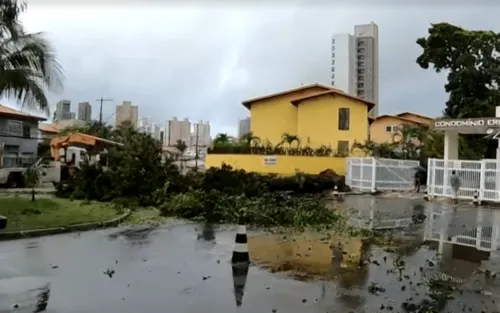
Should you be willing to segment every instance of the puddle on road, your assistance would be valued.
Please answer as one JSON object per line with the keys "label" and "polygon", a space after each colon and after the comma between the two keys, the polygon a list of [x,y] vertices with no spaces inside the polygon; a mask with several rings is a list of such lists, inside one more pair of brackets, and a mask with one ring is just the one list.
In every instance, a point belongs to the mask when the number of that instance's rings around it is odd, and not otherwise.
{"label": "puddle on road", "polygon": [[[432,306],[441,305],[453,311],[497,312],[500,308],[495,302],[500,300],[500,275],[499,256],[496,250],[490,251],[484,248],[492,244],[493,230],[487,227],[498,227],[500,223],[500,213],[476,208],[450,208],[437,204],[401,199],[382,199],[361,197],[345,201],[346,209],[356,206],[356,211],[351,216],[354,226],[367,229],[378,228],[392,239],[392,246],[363,246],[362,238],[329,238],[322,234],[312,233],[288,235],[262,234],[250,237],[248,242],[251,259],[255,264],[272,272],[282,272],[301,280],[319,279],[331,284],[339,295],[336,299],[351,309],[361,306],[381,310],[415,312],[428,305],[433,296],[441,299]],[[344,256],[349,255],[339,268],[335,266],[332,249],[340,240],[343,244]],[[361,260],[366,249],[370,255],[370,263],[363,267],[359,267],[357,261]],[[379,286],[383,292],[373,292],[373,286]],[[461,242],[467,240],[468,246]]]}
{"label": "puddle on road", "polygon": [[[288,272],[293,275],[305,279],[317,276],[324,278],[334,277],[337,273],[332,267],[332,258],[339,260],[340,265],[338,270],[344,272],[357,271],[362,257],[363,243],[361,237],[344,238],[339,236],[334,236],[311,232],[306,233],[281,235],[275,234],[263,234],[252,236],[248,239],[249,252],[254,263],[273,272]],[[339,247],[344,253],[336,253],[336,257],[333,257],[333,251],[338,251]]]}

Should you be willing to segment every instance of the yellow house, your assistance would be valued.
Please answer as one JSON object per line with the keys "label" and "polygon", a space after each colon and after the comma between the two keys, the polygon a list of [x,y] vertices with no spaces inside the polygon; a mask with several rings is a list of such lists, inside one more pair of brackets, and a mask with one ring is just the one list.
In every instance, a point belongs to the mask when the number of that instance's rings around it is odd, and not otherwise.
{"label": "yellow house", "polygon": [[323,145],[330,146],[338,152],[348,154],[354,142],[364,142],[368,137],[368,112],[373,108],[375,104],[367,100],[349,95],[340,90],[319,84],[313,84],[241,102],[244,106],[250,110],[251,122],[251,130],[254,135],[264,140],[269,140],[273,145],[281,142],[283,133],[299,136],[302,145],[317,148]]}
{"label": "yellow house", "polygon": [[396,116],[419,123],[422,125],[426,125],[430,126],[434,123],[435,119],[430,117],[415,113],[409,112],[404,112],[396,115]]}
{"label": "yellow house", "polygon": [[425,116],[407,112],[399,114],[395,115],[383,115],[379,116],[371,123],[370,128],[370,140],[376,143],[392,143],[394,139],[395,134],[397,134],[400,127],[404,125],[419,126],[429,126],[433,123],[433,119]]}

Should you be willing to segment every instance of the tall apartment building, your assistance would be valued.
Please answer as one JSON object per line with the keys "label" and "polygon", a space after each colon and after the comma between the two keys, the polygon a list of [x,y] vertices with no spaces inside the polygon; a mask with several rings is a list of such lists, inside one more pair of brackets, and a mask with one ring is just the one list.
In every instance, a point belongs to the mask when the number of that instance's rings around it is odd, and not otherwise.
{"label": "tall apartment building", "polygon": [[161,127],[159,125],[155,124],[154,123],[153,128],[152,134],[153,138],[154,138],[161,141],[162,139],[162,134]]}
{"label": "tall apartment building", "polygon": [[251,121],[250,117],[247,117],[247,118],[239,120],[238,123],[238,138],[240,138],[245,135],[249,133],[250,133],[251,128],[250,130]]}
{"label": "tall apartment building", "polygon": [[370,111],[370,116],[378,116],[379,86],[379,55],[378,26],[373,21],[369,24],[357,25],[354,26],[354,35],[348,34],[337,34],[332,36],[331,75],[331,85],[353,95],[375,102],[376,106]]}
{"label": "tall apartment building", "polygon": [[115,126],[118,126],[124,122],[127,121],[131,122],[134,127],[137,128],[138,120],[138,106],[132,105],[132,101],[123,101],[121,105],[117,105],[116,107],[115,122]]}
{"label": "tall apartment building", "polygon": [[81,120],[86,122],[90,122],[91,120],[92,111],[92,107],[89,102],[80,102],[78,105],[78,120]]}
{"label": "tall apartment building", "polygon": [[191,135],[191,140],[190,145],[192,146],[207,147],[210,145],[210,125],[209,121],[200,121],[197,123],[193,123],[193,131]]}
{"label": "tall apartment building", "polygon": [[140,117],[138,120],[138,131],[147,133],[151,134],[153,133],[154,123],[152,117]]}
{"label": "tall apartment building", "polygon": [[154,138],[158,140],[162,140],[162,138],[160,134],[160,126],[155,124],[152,117],[142,117],[138,119],[138,130],[139,132],[143,132],[149,134]]}
{"label": "tall apartment building", "polygon": [[67,120],[71,119],[72,115],[71,114],[71,101],[69,100],[62,100],[56,103],[56,109],[54,113],[54,121]]}
{"label": "tall apartment building", "polygon": [[165,122],[164,135],[165,136],[164,141],[164,145],[169,146],[176,145],[178,140],[185,142],[186,145],[190,146],[191,132],[191,124],[188,118],[186,118],[183,120],[178,120],[175,116],[173,119]]}

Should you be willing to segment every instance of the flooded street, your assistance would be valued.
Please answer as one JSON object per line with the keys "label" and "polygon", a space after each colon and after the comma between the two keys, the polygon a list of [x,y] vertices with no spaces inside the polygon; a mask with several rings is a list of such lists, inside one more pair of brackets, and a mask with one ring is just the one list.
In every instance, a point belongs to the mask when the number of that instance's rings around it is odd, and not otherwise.
{"label": "flooded street", "polygon": [[[214,312],[285,312],[289,313],[316,312],[404,312],[402,305],[410,312],[416,312],[411,304],[418,303],[426,294],[426,287],[419,283],[435,278],[451,279],[457,282],[456,289],[445,304],[448,309],[457,312],[492,312],[499,311],[496,301],[500,301],[500,279],[495,272],[499,271],[497,247],[500,211],[460,204],[455,208],[448,204],[399,199],[385,199],[360,196],[345,199],[343,206],[350,209],[351,221],[360,227],[388,229],[395,226],[402,226],[393,233],[406,240],[407,248],[397,250],[374,246],[370,250],[370,263],[366,268],[343,274],[330,273],[309,281],[299,281],[284,273],[273,273],[251,265],[245,280],[246,269],[234,270],[229,263],[234,244],[235,229],[215,229],[215,239],[204,240],[201,227],[193,225],[180,225],[155,229],[136,229],[132,231],[113,229],[0,243],[0,312],[31,312],[35,310],[41,288],[49,284],[50,290],[47,312],[61,313],[108,312],[182,312],[191,313]],[[242,306],[235,306],[239,300]]]}

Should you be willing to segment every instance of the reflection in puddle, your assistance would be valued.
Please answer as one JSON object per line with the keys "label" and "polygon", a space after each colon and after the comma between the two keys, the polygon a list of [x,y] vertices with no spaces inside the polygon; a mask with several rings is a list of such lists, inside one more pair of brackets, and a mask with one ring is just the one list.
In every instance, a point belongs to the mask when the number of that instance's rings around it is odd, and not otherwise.
{"label": "reflection in puddle", "polygon": [[285,235],[267,234],[263,234],[249,237],[248,242],[249,250],[252,261],[260,266],[268,269],[273,272],[287,272],[292,275],[296,275],[297,278],[308,279],[318,275],[326,279],[332,272],[332,256],[335,260],[334,266],[355,270],[358,266],[362,257],[362,249],[363,243],[360,237],[343,237],[312,232]]}
{"label": "reflection in puddle", "polygon": [[201,239],[205,241],[212,241],[216,239],[215,236],[215,228],[213,224],[209,223],[204,223],[203,225],[201,234],[199,234],[197,240]]}
{"label": "reflection in puddle", "polygon": [[234,295],[236,303],[238,307],[242,305],[243,298],[248,274],[249,270],[250,263],[243,263],[241,264],[236,264],[232,265],[232,272],[234,291]]}

